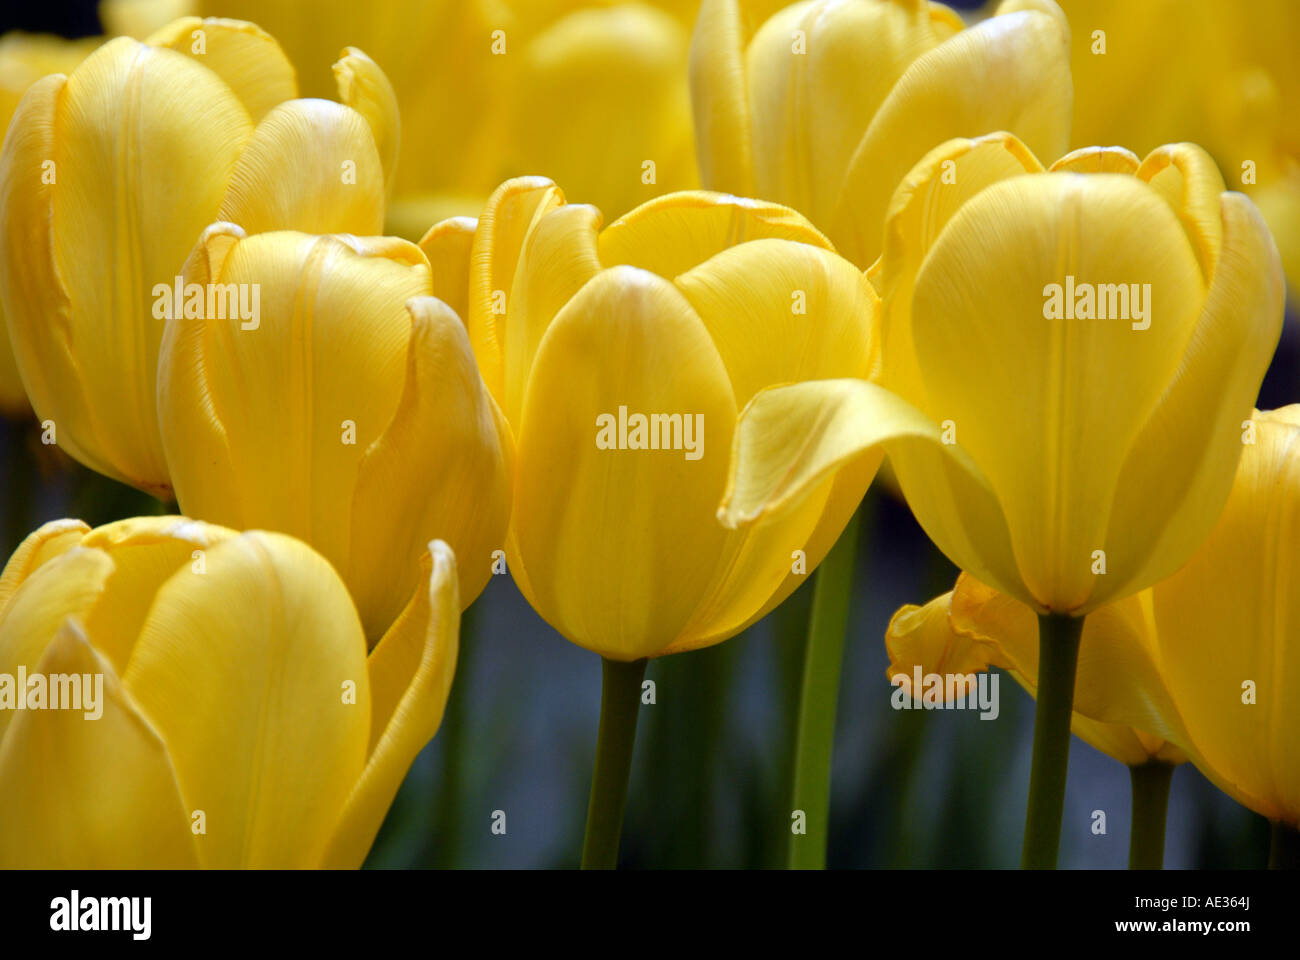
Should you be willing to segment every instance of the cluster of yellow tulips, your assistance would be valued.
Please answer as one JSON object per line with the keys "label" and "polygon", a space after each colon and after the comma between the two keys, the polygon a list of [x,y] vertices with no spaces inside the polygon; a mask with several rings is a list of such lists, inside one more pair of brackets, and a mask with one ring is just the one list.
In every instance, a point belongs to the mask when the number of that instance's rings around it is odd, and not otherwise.
{"label": "cluster of yellow tulips", "polygon": [[[1300,86],[1292,62],[1300,21],[1285,0],[1261,2],[1250,34],[1178,4],[1007,0],[968,19],[928,0],[398,0],[385,4],[268,0],[106,0],[103,42],[11,35],[0,39],[0,108],[11,114],[0,164],[0,410],[34,418],[42,437],[94,471],[175,504],[177,516],[44,523],[18,547],[0,578],[0,866],[360,866],[413,759],[437,731],[455,672],[460,614],[503,569],[546,623],[603,659],[604,687],[583,865],[616,865],[646,661],[726,641],[780,605],[819,566],[799,720],[791,864],[825,863],[830,750],[859,504],[882,464],[927,535],[964,572],[949,594],[897,611],[886,638],[895,686],[921,674],[1007,670],[1038,699],[1023,864],[1056,865],[1071,732],[1134,769],[1134,866],[1160,866],[1170,770],[1189,761],[1234,799],[1272,820],[1278,862],[1300,856],[1300,406],[1254,410],[1282,329],[1287,275],[1300,286]],[[1177,34],[1149,91],[1133,62],[1156,22]]]}

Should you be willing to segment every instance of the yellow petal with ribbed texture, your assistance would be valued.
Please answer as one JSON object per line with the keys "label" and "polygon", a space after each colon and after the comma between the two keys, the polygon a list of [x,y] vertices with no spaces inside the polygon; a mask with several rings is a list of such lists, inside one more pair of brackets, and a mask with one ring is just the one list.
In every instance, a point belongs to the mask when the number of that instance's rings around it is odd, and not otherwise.
{"label": "yellow petal with ribbed texture", "polygon": [[368,121],[385,175],[385,196],[391,197],[396,176],[401,137],[399,107],[392,85],[380,67],[361,50],[355,47],[346,47],[333,67],[338,86],[340,102],[361,114]]}
{"label": "yellow petal with ribbed texture", "polygon": [[190,16],[174,20],[147,38],[146,44],[170,49],[188,56],[217,74],[237,96],[256,124],[276,105],[297,96],[297,84],[294,69],[274,38],[255,24],[244,21],[219,18],[202,18]]}
{"label": "yellow petal with ribbed texture", "polygon": [[995,16],[955,35],[916,60],[895,85],[863,135],[848,169],[829,231],[839,251],[862,268],[868,266],[880,252],[880,231],[893,188],[928,150],[955,136],[974,136],[995,131],[1010,131],[1040,157],[1054,158],[1065,152],[1068,140],[1072,87],[1068,63],[1069,38],[1058,17],[1029,9]]}
{"label": "yellow petal with ribbed texture", "polygon": [[564,203],[564,193],[552,182],[542,177],[524,177],[505,182],[494,192],[481,213],[471,256],[467,326],[482,377],[499,404],[505,405],[505,371],[507,318],[510,294],[521,251],[536,222],[548,212]]}
{"label": "yellow petal with ribbed texture", "polygon": [[403,392],[392,419],[358,464],[355,490],[351,502],[351,542],[343,575],[357,598],[369,637],[379,637],[402,609],[403,596],[409,597],[427,536],[447,541],[459,557],[459,595],[467,607],[479,595],[491,574],[492,553],[504,546],[513,478],[513,450],[510,432],[478,374],[464,326],[446,305],[432,297],[418,297],[405,304],[411,320]]}
{"label": "yellow petal with ribbed texture", "polygon": [[909,503],[925,531],[948,556],[965,568],[979,568],[988,577],[1021,590],[1001,508],[984,478],[960,444],[945,442],[946,427],[932,421],[901,397],[858,378],[799,383],[760,391],[744,410],[738,423],[727,491],[717,515],[724,525],[734,527],[766,518],[777,519],[804,501],[827,478],[867,463],[873,471],[882,449],[887,449],[909,495]]}
{"label": "yellow petal with ribbed texture", "polygon": [[384,171],[368,121],[357,111],[332,101],[304,99],[288,101],[272,109],[256,128],[233,173],[217,219],[239,224],[249,234],[278,230],[297,230],[308,233],[353,233],[364,236],[383,233],[385,192]]}
{"label": "yellow petal with ribbed texture", "polygon": [[55,74],[37,81],[27,91],[14,114],[0,159],[0,229],[6,231],[7,241],[0,245],[0,290],[8,338],[28,397],[39,419],[54,421],[56,441],[76,460],[108,476],[125,476],[113,463],[113,451],[99,441],[103,434],[96,406],[87,397],[88,384],[81,372],[82,360],[74,350],[72,303],[54,256],[52,213],[54,185],[47,174],[58,167],[54,161],[56,116],[64,99],[66,77]]}
{"label": "yellow petal with ribbed texture", "polygon": [[646,203],[613,223],[600,234],[599,255],[603,266],[629,265],[648,270],[670,279],[699,265],[726,248],[757,239],[774,238],[791,240],[831,249],[831,243],[798,212],[778,204],[715,193],[689,191],[669,195]]}
{"label": "yellow petal with ribbed texture", "polygon": [[1136,174],[1141,164],[1139,158],[1129,150],[1121,147],[1086,147],[1072,151],[1053,162],[1048,169],[1054,172]]}
{"label": "yellow petal with ribbed texture", "polygon": [[748,94],[745,75],[745,51],[754,33],[768,16],[783,4],[776,0],[763,5],[735,0],[702,0],[695,26],[690,53],[690,82],[697,155],[702,184],[708,189],[726,191],[747,197],[755,193]]}
{"label": "yellow petal with ribbed texture", "polygon": [[895,84],[915,60],[941,42],[925,4],[885,2],[834,3],[820,0],[786,7],[760,27],[746,53],[745,64],[752,129],[756,193],[806,212],[815,223],[828,224],[834,214],[844,177],[864,132]]}
{"label": "yellow petal with ribbed texture", "polygon": [[743,408],[758,390],[780,383],[847,377],[867,378],[873,364],[879,300],[869,282],[853,265],[829,250],[787,240],[763,239],[728,248],[673,281],[703,321],[728,370],[738,408]]}
{"label": "yellow petal with ribbed texture", "polygon": [[[518,554],[527,569],[531,603],[547,621],[572,641],[614,659],[631,660],[660,653],[685,627],[712,580],[728,534],[713,518],[724,483],[736,410],[726,370],[701,321],[682,295],[667,281],[640,269],[616,266],[595,278],[560,312],[541,341],[528,384],[518,436],[518,469],[513,515]],[[650,434],[651,415],[677,420],[655,422],[657,437]]]}
{"label": "yellow petal with ribbed texture", "polygon": [[[160,411],[181,510],[236,529],[270,528],[304,539],[344,572],[349,566],[351,503],[361,460],[393,419],[402,391],[411,326],[405,302],[429,292],[429,270],[423,254],[412,244],[392,238],[321,237],[287,232],[256,235],[231,243],[228,234],[209,235],[212,258],[194,257],[191,282],[241,285],[259,290],[260,319],[256,325],[238,316],[178,319],[169,324],[167,348],[161,367]],[[370,624],[386,601],[369,595],[356,596],[363,619]]]}
{"label": "yellow petal with ribbed texture", "polygon": [[907,175],[895,190],[885,219],[882,255],[869,273],[889,307],[882,316],[881,343],[883,366],[881,383],[911,397],[923,396],[924,386],[918,369],[911,329],[911,299],[917,272],[944,227],[967,201],[989,185],[1020,174],[1042,172],[1040,163],[1018,138],[1008,133],[993,133],[974,139],[953,139],[931,150]]}
{"label": "yellow petal with ribbed texture", "polygon": [[1220,199],[1225,187],[1221,176],[1213,160],[1204,150],[1193,144],[1173,144],[1157,148],[1144,159],[1136,175],[1164,197],[1179,216],[1201,266],[1205,282],[1209,284],[1214,273],[1223,237],[1223,229]]}
{"label": "yellow petal with ribbed texture", "polygon": [[432,294],[452,308],[463,323],[467,323],[468,311],[468,291],[472,248],[478,220],[471,217],[454,217],[436,223],[423,235],[418,244],[429,262],[431,271]]}
{"label": "yellow petal with ribbed texture", "polygon": [[80,520],[64,519],[47,522],[26,537],[7,561],[0,578],[0,615],[19,586],[36,570],[45,563],[79,544],[90,528]]}
{"label": "yellow petal with ribbed texture", "polygon": [[505,414],[512,423],[518,423],[529,371],[542,336],[558,312],[602,267],[598,254],[598,231],[601,225],[601,212],[589,205],[571,204],[555,208],[538,218],[521,250],[510,296],[505,335]]}
{"label": "yellow petal with ribbed texture", "polygon": [[1300,658],[1295,654],[1300,633],[1300,437],[1300,405],[1254,416],[1254,443],[1245,445],[1235,484],[1214,531],[1184,567],[1149,592],[1162,672],[1180,707],[1189,732],[1205,762],[1197,764],[1208,777],[1237,800],[1268,818],[1300,826],[1300,726],[1296,722],[1294,691],[1300,683]]}
{"label": "yellow petal with ribbed texture", "polygon": [[214,217],[240,150],[252,129],[248,114],[217,75],[172,50],[151,48],[121,37],[96,50],[68,79],[52,154],[59,170],[53,200],[53,246],[56,269],[69,293],[73,321],[71,333],[88,402],[94,407],[95,435],[78,437],[80,424],[63,422],[59,432],[99,451],[116,469],[110,474],[150,490],[165,491],[167,478],[155,408],[155,376],[163,323],[155,304],[155,286],[173,284],[197,236]]}
{"label": "yellow petal with ribbed texture", "polygon": [[32,671],[95,678],[81,694],[81,707],[89,707],[88,695],[96,701],[94,709],[53,709],[20,711],[0,740],[0,867],[83,869],[183,868],[197,866],[196,846],[204,841],[190,834],[190,812],[184,808],[165,746],[123,689],[111,664],[98,655],[73,621],[67,621]]}
{"label": "yellow petal with ribbed texture", "polygon": [[[1097,597],[1120,596],[1163,579],[1178,569],[1209,533],[1232,484],[1244,427],[1277,344],[1283,323],[1284,283],[1278,252],[1259,213],[1245,196],[1231,192],[1222,196],[1220,225],[1215,232],[1222,237],[1212,283],[1174,381],[1135,442],[1117,484],[1106,538],[1115,553],[1143,559],[1127,579],[1108,577],[1098,585]],[[1155,488],[1162,492],[1154,501],[1150,493]]]}
{"label": "yellow petal with ribbed texture", "polygon": [[[102,551],[74,547],[43,564],[24,580],[4,608],[0,622],[0,674],[16,677],[19,666],[34,674],[46,649],[67,621],[81,623],[102,596],[104,585],[114,568],[111,559]],[[19,713],[11,708],[0,711],[0,739]]]}
{"label": "yellow petal with ribbed texture", "polygon": [[206,812],[206,834],[196,843],[200,864],[209,867],[302,867],[320,863],[344,805],[366,762],[371,710],[363,631],[344,585],[327,562],[303,544],[278,534],[250,533],[226,541],[208,553],[206,574],[181,569],[160,590],[123,677],[123,684],[169,751],[186,809]]}
{"label": "yellow petal with ribbed texture", "polygon": [[367,765],[353,789],[322,861],[325,866],[357,867],[362,862],[413,760],[439,728],[455,671],[458,653],[460,601],[455,557],[447,543],[434,540],[421,560],[419,580],[409,603],[368,658],[371,694],[371,733]]}
{"label": "yellow petal with ribbed texture", "polygon": [[[941,233],[916,278],[911,325],[930,416],[953,421],[956,439],[987,477],[1005,511],[1024,590],[1012,592],[1041,609],[1076,613],[1090,608],[1098,587],[1094,551],[1105,550],[1107,578],[1126,579],[1145,558],[1120,553],[1106,538],[1107,520],[1123,464],[1175,373],[1192,336],[1203,294],[1197,263],[1171,207],[1138,180],[1124,177],[1083,177],[1059,173],[1018,177],[990,186],[968,202]],[[1093,316],[1080,317],[1084,295],[1094,292]],[[1140,285],[1126,311],[1118,295]]]}
{"label": "yellow petal with ribbed texture", "polygon": [[112,559],[113,569],[103,583],[103,596],[84,617],[85,629],[99,654],[108,659],[118,674],[125,669],[145,618],[161,585],[178,570],[185,568],[197,574],[205,571],[207,551],[235,534],[231,530],[179,517],[138,517],[98,527],[84,536],[82,546],[105,551]]}

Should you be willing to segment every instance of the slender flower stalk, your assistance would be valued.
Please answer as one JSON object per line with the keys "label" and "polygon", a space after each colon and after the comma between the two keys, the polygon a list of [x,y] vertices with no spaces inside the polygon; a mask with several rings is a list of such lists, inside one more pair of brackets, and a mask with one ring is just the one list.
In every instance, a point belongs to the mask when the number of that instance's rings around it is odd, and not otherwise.
{"label": "slender flower stalk", "polygon": [[1045,615],[1039,617],[1039,666],[1032,760],[1021,867],[1029,869],[1050,869],[1056,866],[1068,768],[1071,720],[1079,646],[1084,619],[1059,615]]}
{"label": "slender flower stalk", "polygon": [[1146,763],[1130,767],[1132,790],[1132,807],[1129,869],[1159,869],[1163,867],[1168,801],[1174,766],[1161,760],[1154,759]]}
{"label": "slender flower stalk", "polygon": [[616,869],[634,747],[642,684],[648,659],[625,662],[602,658],[602,699],[599,729],[582,860],[582,869]]}
{"label": "slender flower stalk", "polygon": [[850,521],[818,571],[803,670],[792,794],[792,810],[804,812],[807,832],[790,834],[788,863],[789,869],[825,869],[827,851],[833,742],[845,636],[860,523],[860,512]]}

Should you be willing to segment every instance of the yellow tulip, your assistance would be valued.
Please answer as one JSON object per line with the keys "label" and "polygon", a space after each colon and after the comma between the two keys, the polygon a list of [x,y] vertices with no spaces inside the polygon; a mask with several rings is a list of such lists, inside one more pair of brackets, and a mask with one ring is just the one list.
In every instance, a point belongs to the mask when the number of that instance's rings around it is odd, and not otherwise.
{"label": "yellow tulip", "polygon": [[861,273],[831,251],[828,241],[797,213],[775,205],[714,194],[678,193],[645,204],[602,230],[598,209],[568,204],[551,181],[529,178],[505,183],[488,203],[471,238],[466,223],[437,226],[424,243],[462,251],[468,262],[467,321],[480,369],[515,431],[518,459],[509,559],[512,575],[534,608],[565,637],[612,660],[628,661],[698,648],[727,639],[774,607],[819,563],[859,502],[877,464],[872,462],[822,485],[783,522],[739,532],[724,530],[714,517],[724,487],[736,414],[756,391],[773,383],[810,377],[865,376],[872,363],[877,297]]}
{"label": "yellow tulip", "polygon": [[16,111],[0,160],[0,294],[21,376],[39,418],[53,422],[57,443],[84,465],[165,498],[169,487],[154,402],[157,358],[163,323],[157,308],[157,288],[171,286],[202,228],[216,219],[234,220],[249,229],[283,229],[370,234],[382,232],[385,177],[382,146],[396,136],[396,115],[384,113],[386,79],[365,55],[350,49],[336,66],[346,105],[320,100],[297,100],[293,69],[271,37],[247,22],[189,19],[171,23],[146,44],[120,37],[99,48],[68,75],[50,74],[30,88]]}
{"label": "yellow tulip", "polygon": [[1259,0],[1243,5],[1210,0],[1060,0],[1073,28],[1071,64],[1077,88],[1073,132],[1075,145],[1121,142],[1142,151],[1164,142],[1189,140],[1201,143],[1216,160],[1227,182],[1256,201],[1278,244],[1293,298],[1300,292],[1300,72],[1295,69],[1295,53],[1300,44],[1300,7],[1291,0]]}
{"label": "yellow tulip", "polygon": [[[1074,712],[1094,726],[1137,728],[1184,753],[1210,780],[1243,805],[1276,822],[1300,828],[1300,727],[1294,707],[1300,678],[1300,567],[1294,561],[1300,550],[1300,404],[1256,414],[1238,430],[1243,451],[1230,496],[1211,534],[1181,569],[1138,595],[1098,609],[1085,623]],[[1037,635],[1029,608],[964,575],[951,595],[950,625],[956,636],[977,637],[972,655],[1032,677]],[[933,651],[937,632],[927,641]]]}
{"label": "yellow tulip", "polygon": [[881,386],[853,380],[800,383],[759,394],[741,419],[732,486],[722,516],[732,526],[782,512],[867,452],[885,443],[908,503],[931,539],[961,569],[1040,612],[1079,616],[1158,581],[1178,568],[1208,533],[1228,493],[1240,453],[1239,424],[1247,418],[1280,333],[1283,283],[1276,249],[1253,203],[1228,192],[1208,156],[1192,145],[1162,146],[1142,161],[1119,147],[1087,149],[1063,157],[1046,170],[1014,136],[1000,134],[946,143],[932,151],[906,178],[892,200],[882,256],[871,272],[883,298]]}
{"label": "yellow tulip", "polygon": [[310,235],[296,232],[247,233],[232,223],[216,223],[204,231],[183,273],[196,290],[231,289],[258,291],[260,316],[248,321],[230,310],[186,309],[167,323],[159,361],[158,406],[163,444],[180,508],[188,514],[238,529],[271,528],[305,540],[335,565],[355,600],[368,636],[378,638],[400,611],[414,583],[416,561],[430,538],[445,539],[460,557],[460,597],[468,606],[491,576],[492,553],[504,544],[510,497],[512,452],[509,431],[479,378],[463,323],[434,293],[430,264],[417,246],[397,238]]}
{"label": "yellow tulip", "polygon": [[952,9],[924,0],[826,0],[788,5],[777,0],[703,0],[691,54],[691,82],[700,169],[704,186],[745,196],[761,196],[801,210],[830,236],[842,254],[865,269],[880,252],[882,225],[894,186],[932,147],[951,138],[1005,130],[1017,134],[1041,155],[1054,159],[1067,149],[1072,93],[1068,61],[1069,31],[1063,14],[1051,0],[1005,0],[994,17],[968,29]]}
{"label": "yellow tulip", "polygon": [[346,43],[363,47],[391,77],[404,124],[395,195],[388,222],[390,232],[416,240],[434,221],[479,210],[495,186],[509,177],[545,172],[611,213],[622,213],[655,195],[696,185],[687,74],[692,3],[686,0],[644,3],[609,0],[386,0],[380,8],[347,0],[196,0],[201,12],[254,19],[282,42],[303,79],[304,91],[315,96],[330,88],[329,79],[317,66]]}
{"label": "yellow tulip", "polygon": [[[99,38],[68,40],[59,37],[12,32],[0,36],[0,127],[7,127],[23,95],[29,86],[46,74],[71,71],[99,44]],[[3,318],[4,311],[0,310],[0,415],[17,417],[29,414],[30,406],[20,378]]]}
{"label": "yellow tulip", "polygon": [[454,556],[444,543],[430,543],[420,580],[398,622],[368,656],[360,621],[342,582],[326,560],[295,539],[267,532],[242,534],[178,517],[129,519],[93,530],[76,520],[47,523],[19,546],[0,579],[0,725],[0,866],[50,868],[359,867],[409,766],[439,726],[455,666],[459,617]]}
{"label": "yellow tulip", "polygon": [[[954,589],[922,606],[905,605],[892,616],[885,639],[891,662],[887,673],[893,683],[919,699],[922,692],[911,690],[915,667],[923,674],[972,676],[995,666],[1006,671],[1031,695],[1035,695],[1038,670],[1038,625],[1032,609],[983,585],[963,573]],[[1126,642],[1143,642],[1142,632],[1133,628],[1142,613],[1137,598],[1129,598],[1096,611],[1084,624],[1075,708],[1071,718],[1071,730],[1089,745],[1128,766],[1140,766],[1154,760],[1176,766],[1188,759],[1176,745],[1136,727],[1097,721],[1082,711],[1107,687],[1124,664],[1097,656],[1099,637],[1124,637]],[[1116,644],[1106,652],[1135,654]]]}

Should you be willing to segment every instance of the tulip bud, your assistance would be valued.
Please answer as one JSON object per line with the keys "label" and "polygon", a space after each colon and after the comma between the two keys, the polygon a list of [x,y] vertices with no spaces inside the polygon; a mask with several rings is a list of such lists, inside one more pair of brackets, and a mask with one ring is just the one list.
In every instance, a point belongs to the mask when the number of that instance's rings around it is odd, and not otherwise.
{"label": "tulip bud", "polygon": [[906,172],[933,146],[951,138],[1004,130],[1014,132],[1043,156],[1056,157],[1067,148],[1072,97],[1068,23],[1052,0],[1006,0],[992,18],[966,30],[959,15],[940,4],[918,0],[824,0],[786,5],[776,0],[703,0],[691,53],[691,82],[700,169],[705,187],[774,200],[803,211],[830,236],[842,254],[865,269],[879,254],[881,227],[892,191]]}
{"label": "tulip bud", "polygon": [[0,577],[0,758],[0,866],[48,868],[306,867],[360,865],[409,766],[439,725],[457,658],[458,613],[456,561],[445,543],[430,543],[418,584],[401,618],[368,657],[359,617],[339,577],[326,560],[299,541],[274,533],[242,533],[176,517],[126,520],[93,530],[75,520],[49,523],[23,541]]}
{"label": "tulip bud", "polygon": [[[872,365],[876,298],[869,282],[796,212],[775,205],[712,194],[678,193],[646,203],[601,231],[600,213],[590,206],[568,205],[554,183],[534,178],[504,183],[480,217],[468,257],[468,326],[481,370],[516,432],[519,456],[509,551],[511,573],[537,611],[570,640],[611,659],[628,660],[703,647],[731,636],[775,606],[821,561],[859,501],[879,461],[865,462],[841,480],[828,482],[785,522],[737,533],[723,529],[714,517],[725,480],[737,412],[765,385],[802,377],[865,375]],[[450,246],[455,232],[436,227],[426,242]]]}
{"label": "tulip bud", "polygon": [[[447,306],[433,298],[429,265],[417,246],[398,239],[321,236],[284,232],[247,236],[234,224],[216,223],[204,232],[183,273],[187,290],[207,297],[195,310],[178,311],[167,325],[160,356],[158,403],[163,441],[179,504],[184,511],[237,529],[270,528],[304,539],[334,564],[357,603],[368,636],[378,638],[400,611],[413,586],[416,561],[430,538],[445,539],[461,559],[461,598],[467,605],[481,591],[491,573],[491,553],[504,543],[511,477],[510,437],[477,374],[464,325]],[[235,293],[260,307],[255,317],[227,308]]]}
{"label": "tulip bud", "polygon": [[743,419],[725,521],[736,525],[775,512],[865,452],[885,444],[909,505],[932,540],[963,570],[1040,611],[1078,616],[1148,586],[1177,569],[1208,533],[1228,492],[1240,453],[1239,424],[1248,415],[1281,331],[1283,284],[1276,248],[1254,205],[1239,194],[1227,193],[1209,157],[1191,144],[1159,148],[1142,161],[1118,147],[1075,151],[1045,171],[1018,139],[1003,134],[942,144],[907,176],[892,200],[883,256],[871,272],[883,295],[881,388],[849,381],[800,384],[759,395]]}
{"label": "tulip bud", "polygon": [[[386,171],[379,149],[396,117],[383,115],[380,75],[368,70],[366,83],[347,82],[344,92],[360,109],[321,100],[297,100],[293,70],[272,38],[250,23],[186,18],[161,29],[145,44],[122,36],[99,48],[67,76],[53,73],[32,86],[17,109],[0,160],[0,293],[19,370],[38,417],[54,421],[59,444],[84,465],[165,498],[170,492],[155,406],[157,358],[163,323],[156,292],[173,284],[202,228],[217,219],[235,219],[248,230],[295,229],[376,234],[382,227]],[[357,73],[356,57],[348,57],[347,77]]]}

